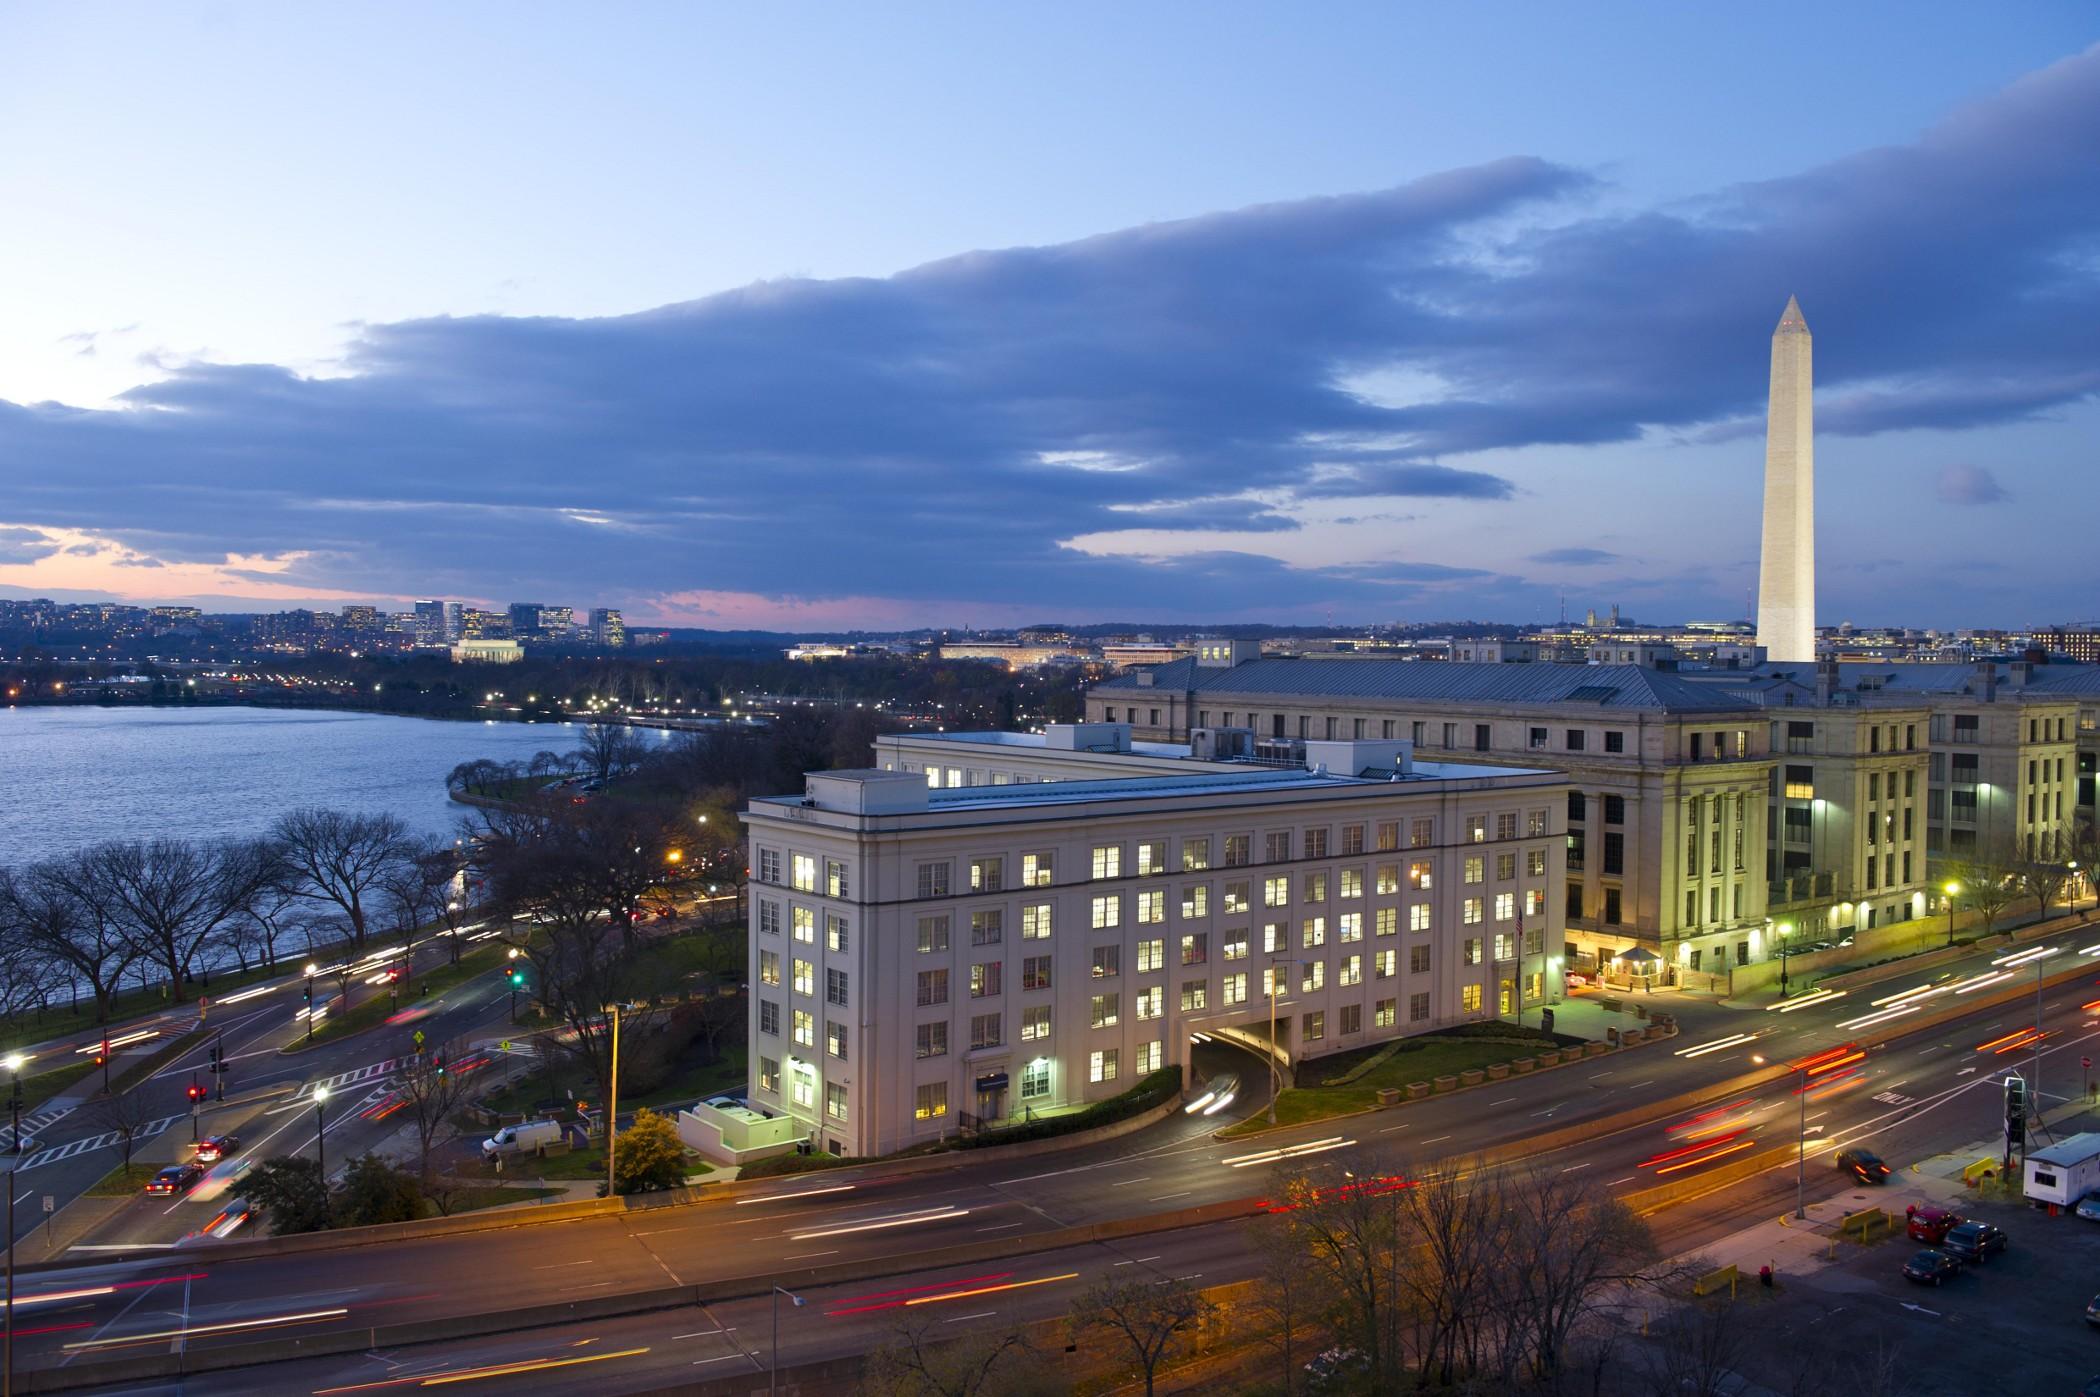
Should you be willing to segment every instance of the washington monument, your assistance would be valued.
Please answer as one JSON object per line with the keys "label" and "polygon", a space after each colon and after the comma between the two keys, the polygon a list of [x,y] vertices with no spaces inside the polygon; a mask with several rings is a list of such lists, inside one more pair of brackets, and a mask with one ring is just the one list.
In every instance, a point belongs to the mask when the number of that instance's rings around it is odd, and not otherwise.
{"label": "washington monument", "polygon": [[1791,295],[1772,338],[1762,542],[1756,639],[1771,661],[1812,662],[1815,658],[1815,569],[1812,398],[1812,337],[1796,300]]}

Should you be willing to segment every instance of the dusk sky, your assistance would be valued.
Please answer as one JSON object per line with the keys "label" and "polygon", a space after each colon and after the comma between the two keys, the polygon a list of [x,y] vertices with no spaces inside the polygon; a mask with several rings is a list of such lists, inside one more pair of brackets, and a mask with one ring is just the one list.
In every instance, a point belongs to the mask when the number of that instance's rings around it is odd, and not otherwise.
{"label": "dusk sky", "polygon": [[1071,621],[1536,621],[1614,604],[1644,620],[1740,619],[1755,588],[1768,338],[1790,293],[1815,333],[1821,622],[2017,626],[2100,616],[2100,566],[2083,537],[2100,447],[2100,15],[2071,4],[1973,5],[1052,6],[11,5],[0,22],[0,595],[190,603],[225,611],[436,597],[624,606],[631,622],[786,630]]}

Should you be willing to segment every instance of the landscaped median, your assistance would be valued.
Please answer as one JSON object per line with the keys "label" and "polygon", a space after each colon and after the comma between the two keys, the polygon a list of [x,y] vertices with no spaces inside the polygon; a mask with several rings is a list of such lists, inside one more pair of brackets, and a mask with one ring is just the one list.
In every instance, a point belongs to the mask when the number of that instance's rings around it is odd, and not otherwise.
{"label": "landscaped median", "polygon": [[1297,1084],[1285,1088],[1277,1098],[1274,1125],[1265,1112],[1217,1132],[1221,1138],[1241,1137],[1329,1118],[1351,1115],[1529,1073],[1608,1050],[1603,1044],[1587,1045],[1583,1040],[1508,1024],[1490,1023],[1398,1040],[1353,1052],[1299,1063],[1294,1072]]}
{"label": "landscaped median", "polygon": [[[492,941],[463,954],[457,965],[447,964],[429,970],[416,978],[413,997],[398,1003],[385,987],[360,985],[368,996],[341,1014],[331,1010],[313,1034],[311,1046],[318,1047],[382,1025],[405,1008],[412,1008],[497,967],[504,959],[505,948]],[[282,1050],[287,1053],[301,1052],[310,1045],[303,1035]]]}

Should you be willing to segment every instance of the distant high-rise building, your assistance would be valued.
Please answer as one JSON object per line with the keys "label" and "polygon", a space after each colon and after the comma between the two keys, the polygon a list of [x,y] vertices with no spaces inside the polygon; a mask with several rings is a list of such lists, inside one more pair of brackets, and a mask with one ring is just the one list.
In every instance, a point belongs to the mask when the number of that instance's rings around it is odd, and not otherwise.
{"label": "distant high-rise building", "polygon": [[538,611],[538,634],[544,639],[556,641],[567,640],[573,627],[573,608],[568,606],[543,606]]}
{"label": "distant high-rise building", "polygon": [[595,645],[607,648],[623,648],[627,640],[621,610],[609,608],[594,608],[590,613],[590,638]]}
{"label": "distant high-rise building", "polygon": [[1790,296],[1771,343],[1766,471],[1756,640],[1772,661],[1812,661],[1816,656],[1813,450],[1812,445],[1812,339],[1796,299]]}
{"label": "distant high-rise building", "polygon": [[376,607],[365,605],[348,605],[341,609],[341,619],[343,630],[374,630],[380,627],[380,615]]}
{"label": "distant high-rise building", "polygon": [[418,600],[413,604],[415,642],[420,645],[437,645],[446,642],[445,623],[446,603],[436,600]]}
{"label": "distant high-rise building", "polygon": [[485,639],[506,638],[511,635],[511,620],[505,613],[465,607],[462,612],[459,634],[455,639]]}
{"label": "distant high-rise building", "polygon": [[464,628],[464,617],[466,609],[463,603],[455,602],[444,602],[443,610],[442,638],[448,642],[460,639]]}
{"label": "distant high-rise building", "polygon": [[509,628],[511,636],[520,639],[538,635],[540,628],[540,616],[544,606],[537,603],[511,603],[508,608]]}

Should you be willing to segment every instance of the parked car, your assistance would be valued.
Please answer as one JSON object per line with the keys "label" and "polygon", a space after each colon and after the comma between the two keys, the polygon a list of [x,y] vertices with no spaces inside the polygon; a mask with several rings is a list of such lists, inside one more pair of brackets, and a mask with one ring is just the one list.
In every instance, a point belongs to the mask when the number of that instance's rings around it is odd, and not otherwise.
{"label": "parked car", "polygon": [[1918,1252],[1903,1264],[1902,1274],[1914,1283],[1938,1285],[1959,1273],[1960,1265],[1956,1258],[1944,1251],[1930,1248]]}
{"label": "parked car", "polygon": [[2087,1194],[2080,1198],[2074,1208],[2075,1215],[2083,1220],[2100,1221],[2100,1191]]}
{"label": "parked car", "polygon": [[200,1139],[193,1148],[197,1162],[209,1164],[219,1162],[229,1157],[238,1150],[240,1142],[239,1137],[233,1134],[222,1134]]}
{"label": "parked car", "polygon": [[2008,1236],[2002,1229],[1982,1221],[1966,1220],[1947,1230],[1940,1245],[1964,1264],[1979,1264],[1990,1256],[2005,1250],[2008,1244]]}
{"label": "parked car", "polygon": [[1319,1352],[1303,1366],[1312,1387],[1318,1387],[1325,1384],[1339,1381],[1351,1375],[1364,1371],[1368,1366],[1367,1356],[1357,1349],[1349,1347],[1336,1347]]}
{"label": "parked car", "polygon": [[1840,1170],[1852,1173],[1859,1182],[1867,1184],[1880,1184],[1885,1182],[1891,1173],[1890,1168],[1874,1153],[1861,1149],[1842,1151],[1837,1157],[1837,1165]]}
{"label": "parked car", "polygon": [[1906,1233],[1909,1238],[1935,1246],[1942,1245],[1951,1230],[1965,1221],[1961,1216],[1946,1209],[1912,1205],[1906,1208]]}
{"label": "parked car", "polygon": [[2086,1307],[2086,1319],[2089,1325],[2095,1327],[2100,1327],[2100,1296],[2095,1296]]}
{"label": "parked car", "polygon": [[483,1143],[482,1152],[485,1159],[492,1160],[508,1155],[534,1152],[545,1146],[558,1144],[563,1138],[562,1126],[558,1122],[542,1120],[503,1127]]}
{"label": "parked car", "polygon": [[187,1192],[202,1178],[204,1170],[195,1163],[184,1163],[163,1168],[144,1185],[144,1192],[149,1195],[175,1195]]}

